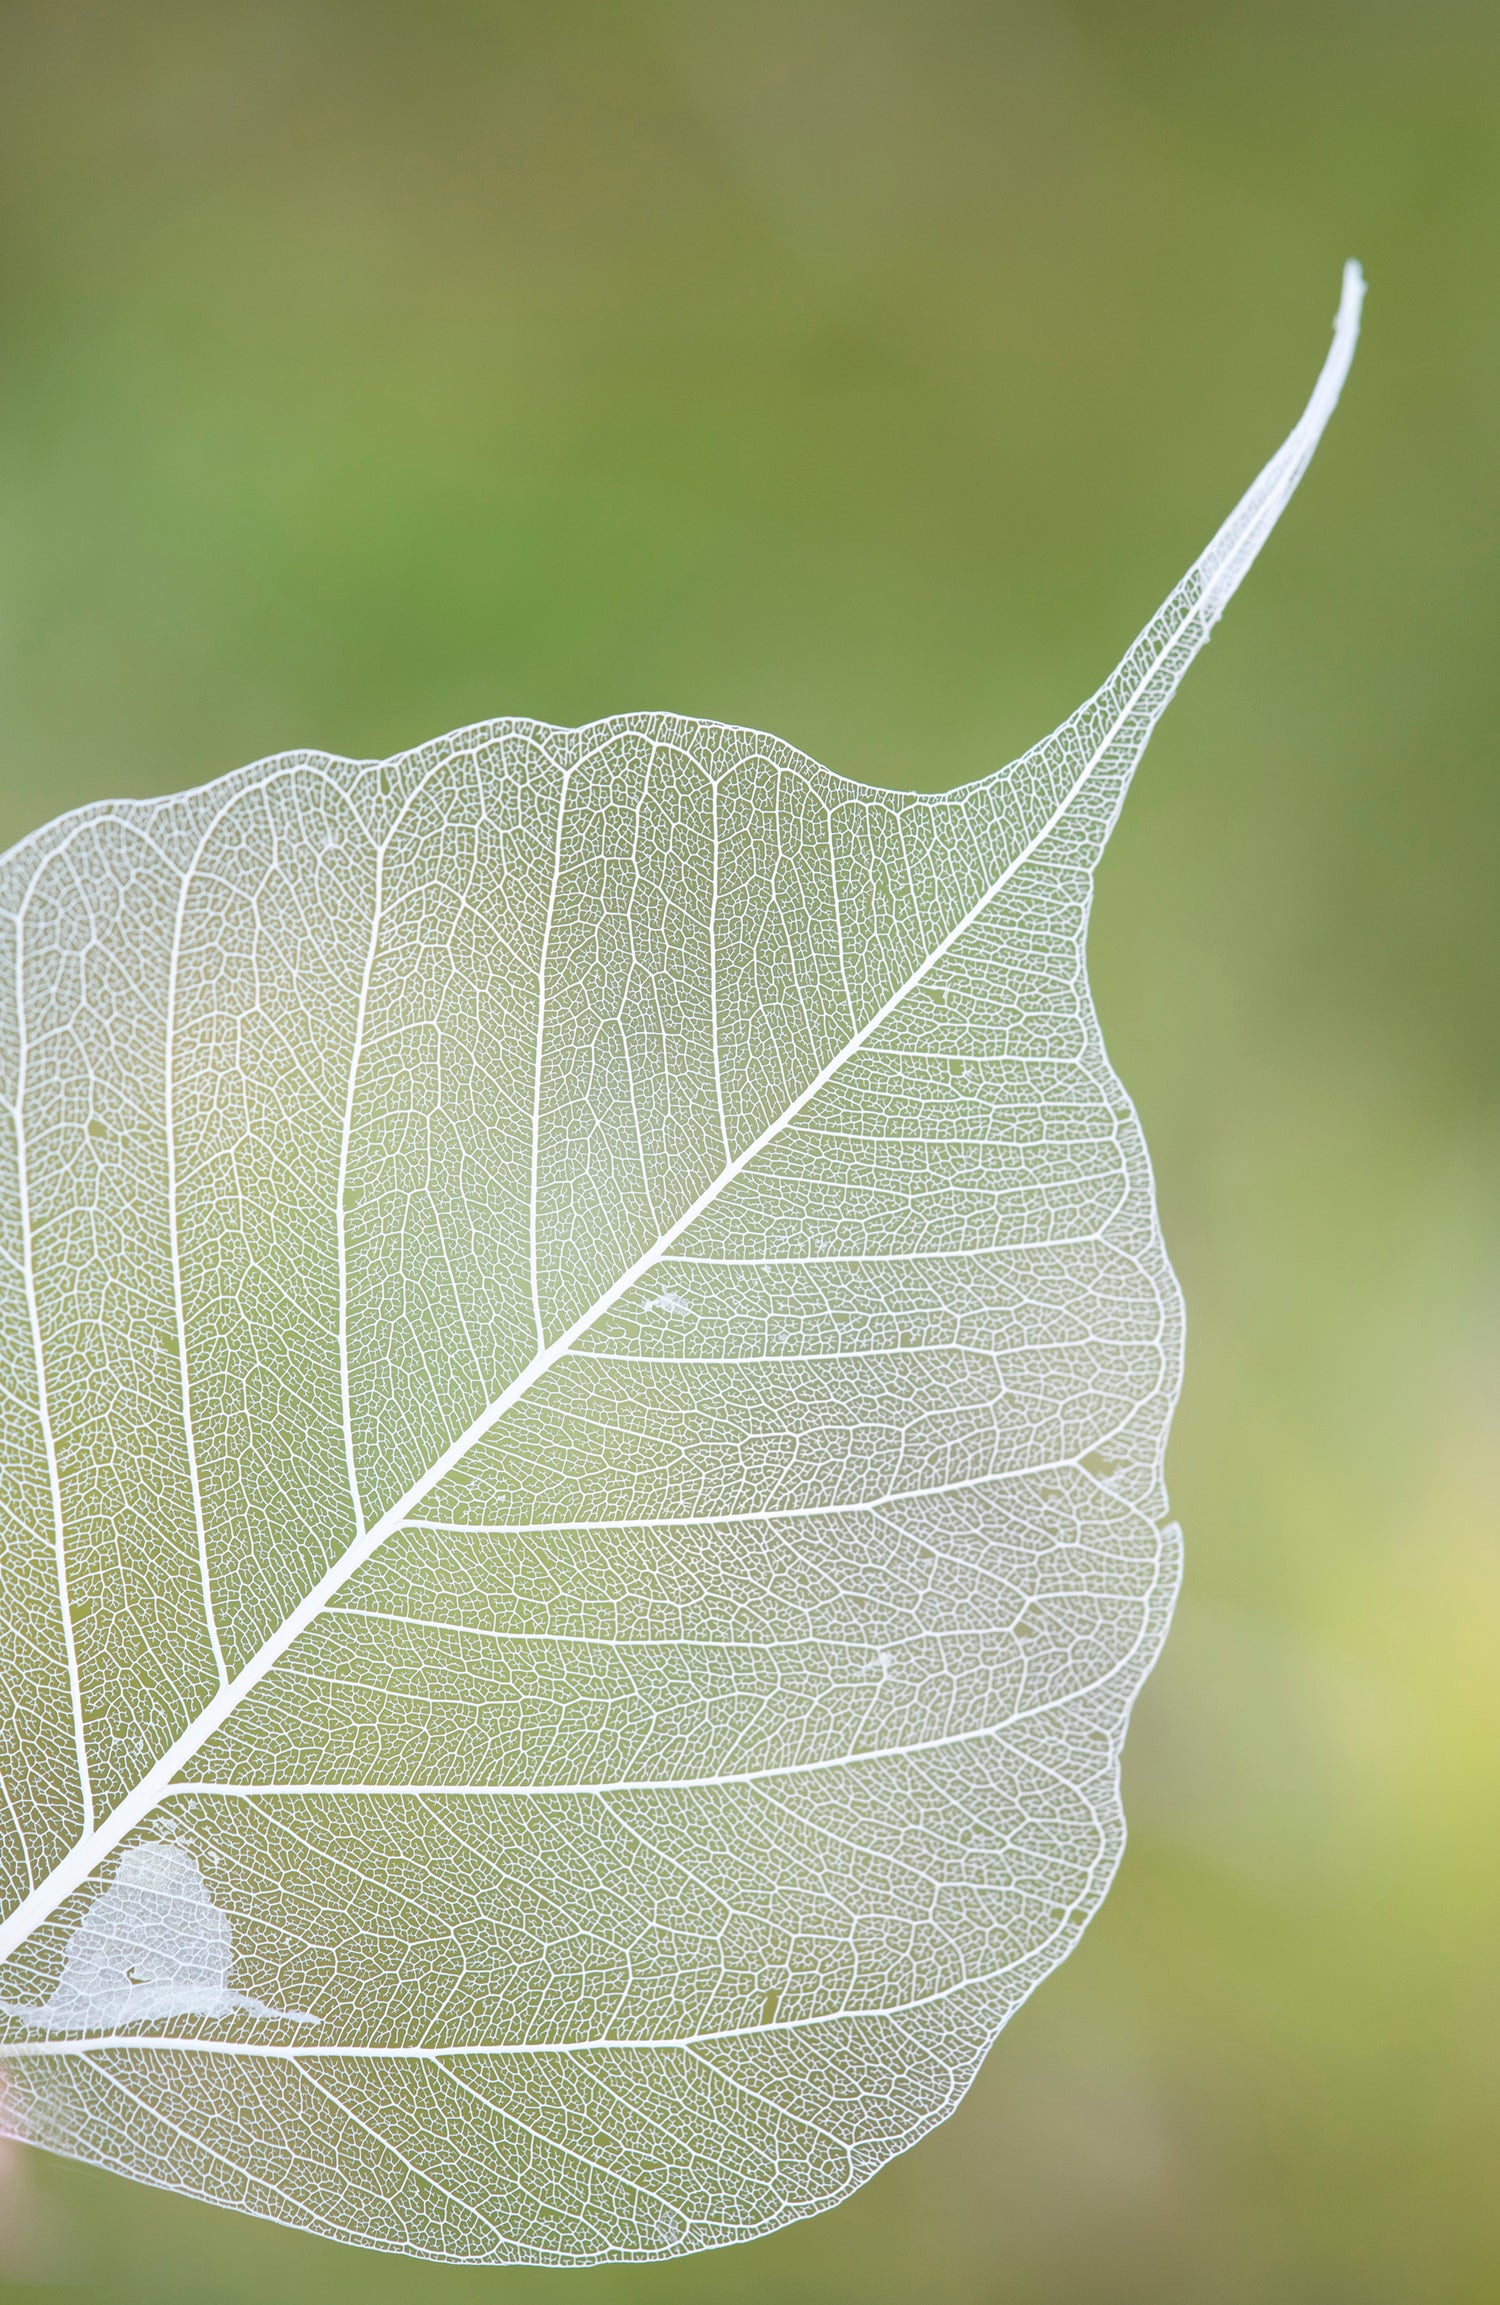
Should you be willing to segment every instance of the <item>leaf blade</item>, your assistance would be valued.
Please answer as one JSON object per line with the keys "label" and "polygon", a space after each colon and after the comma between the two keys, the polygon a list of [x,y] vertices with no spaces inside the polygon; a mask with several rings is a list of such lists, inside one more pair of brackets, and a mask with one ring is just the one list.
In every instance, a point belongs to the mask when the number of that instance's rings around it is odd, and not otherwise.
{"label": "leaf blade", "polygon": [[[289,755],[177,802],[83,812],[12,855],[53,964],[21,1049],[17,1143],[35,1045],[58,1186],[40,1262],[73,1422],[53,1514],[58,1565],[94,1582],[73,1688],[77,1745],[118,1798],[0,1923],[0,1955],[53,1966],[99,1865],[159,1812],[200,1852],[247,1959],[289,1981],[276,2003],[320,2009],[317,2045],[191,2032],[7,2046],[35,2135],[105,2158],[110,2089],[137,2105],[137,2172],[225,2198],[204,2068],[276,2076],[291,2152],[273,2213],[330,2230],[328,2107],[350,2154],[384,2156],[359,2235],[375,2245],[558,2262],[672,2253],[804,2215],[937,2119],[1006,2015],[1070,1944],[1119,1858],[1118,1739],[1169,1612],[1178,1559],[1159,1474],[1180,1356],[1180,1305],[1156,1227],[1145,1147],[1099,1042],[1082,959],[1092,870],[1150,729],[1299,478],[1351,357],[1360,283],[1348,275],[1331,356],[1301,423],[1095,699],[1009,771],[940,798],[869,793],[754,734],[654,714],[569,733],[501,722],[382,765]],[[614,2138],[604,2169],[572,2134],[587,2107],[540,2066],[591,2058],[594,2090],[712,2044],[733,2045],[739,2124],[666,2152],[666,2190]],[[713,2176],[802,2114],[781,2044],[812,2038],[840,2116],[776,2202]],[[873,2040],[929,2076],[892,2126],[853,2080]],[[107,1447],[85,1398],[95,1330],[139,1452]],[[453,2186],[504,2167],[517,2226],[503,2233]],[[80,1150],[81,1096],[104,1086],[120,1155]],[[182,2089],[206,2089],[193,2138],[151,2141]],[[127,1238],[132,1210],[152,1212],[117,1281],[90,1240]],[[158,1318],[174,1342],[176,1390],[139,1346]],[[502,2059],[504,2104],[447,2061]],[[347,1875],[357,1931],[318,1900]],[[277,2011],[241,1994],[231,2036]],[[153,1636],[150,1678],[117,1620]]]}

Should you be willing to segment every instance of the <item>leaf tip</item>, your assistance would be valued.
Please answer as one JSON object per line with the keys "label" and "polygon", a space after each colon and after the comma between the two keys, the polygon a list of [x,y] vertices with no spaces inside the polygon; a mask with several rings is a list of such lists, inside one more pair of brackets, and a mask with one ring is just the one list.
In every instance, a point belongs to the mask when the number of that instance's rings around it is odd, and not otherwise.
{"label": "leaf tip", "polygon": [[1366,287],[1362,266],[1352,257],[1345,262],[1331,344],[1301,418],[1210,544],[1196,567],[1201,611],[1210,626],[1221,615],[1297,487],[1339,399],[1355,354]]}

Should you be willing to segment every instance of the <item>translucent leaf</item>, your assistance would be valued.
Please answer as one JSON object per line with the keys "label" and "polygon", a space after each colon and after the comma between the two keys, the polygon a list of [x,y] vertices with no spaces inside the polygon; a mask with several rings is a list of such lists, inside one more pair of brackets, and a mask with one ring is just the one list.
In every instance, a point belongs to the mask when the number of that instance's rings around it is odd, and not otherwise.
{"label": "translucent leaf", "polygon": [[26,841],[4,861],[2,1354],[6,1728],[0,1825],[6,2118],[19,2135],[138,2177],[355,2242],[460,2261],[559,2264],[665,2255],[756,2235],[832,2203],[951,2110],[1005,2019],[1078,1938],[1121,1853],[1117,1766],[1129,1708],[1163,1636],[1179,1569],[1160,1473],[1182,1335],[1139,1128],[1099,1043],[1082,957],[1093,870],[1147,735],[1296,485],[1348,369],[1361,292],[1350,268],[1330,357],[1302,422],[1103,688],[1057,733],[998,775],[937,798],[861,788],[766,737],[711,723],[632,715],[573,732],[500,720],[379,765],[295,753],[174,800],[90,807]]}

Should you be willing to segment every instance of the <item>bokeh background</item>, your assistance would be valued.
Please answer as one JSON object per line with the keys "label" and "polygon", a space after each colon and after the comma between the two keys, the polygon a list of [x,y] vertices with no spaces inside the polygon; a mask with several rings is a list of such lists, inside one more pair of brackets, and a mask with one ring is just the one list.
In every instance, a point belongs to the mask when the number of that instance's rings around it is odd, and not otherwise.
{"label": "bokeh background", "polygon": [[1490,0],[474,0],[4,0],[0,8],[0,840],[89,797],[176,789],[292,744],[377,754],[502,711],[566,722],[653,706],[765,726],[856,778],[943,787],[996,766],[1059,720],[1103,675],[1294,417],[1324,351],[1344,255],[1363,258],[1372,289],[1353,383],[1300,496],[1151,747],[1102,877],[1091,949],[1111,1053],[1142,1109],[1190,1314],[1190,1368],[1169,1467],[1190,1550],[1185,1600],[1126,1757],[1130,1853],[1085,1945],[1013,2023],[957,2117],[833,2215],[752,2247],[653,2269],[468,2274],[340,2250],[11,2148],[0,2181],[0,2295],[46,2299],[453,2305],[932,2300],[932,2305],[1460,2305],[1500,2294],[1500,1615],[1496,1148],[1500,15]]}

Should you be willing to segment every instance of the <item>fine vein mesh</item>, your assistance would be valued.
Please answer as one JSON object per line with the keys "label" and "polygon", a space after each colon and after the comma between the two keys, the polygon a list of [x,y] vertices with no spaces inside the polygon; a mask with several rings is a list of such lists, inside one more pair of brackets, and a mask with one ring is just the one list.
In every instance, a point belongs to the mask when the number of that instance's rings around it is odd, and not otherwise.
{"label": "fine vein mesh", "polygon": [[350,2241],[454,2261],[565,2264],[662,2256],[748,2237],[832,2203],[951,2109],[1004,2020],[1077,1939],[1120,1857],[1119,1755],[1130,1705],[1165,1633],[1179,1568],[1160,1472],[1183,1335],[1139,1128],[1101,1047],[1083,961],[1093,871],[1148,733],[1299,479],[1352,357],[1361,283],[1351,267],[1329,361],[1302,422],[1102,690],[1053,736],[998,775],[937,798],[861,788],[763,734],[650,713],[571,731],[498,720],[376,765],[293,753],[171,801],[102,805],[62,819],[5,858],[0,1408],[5,1430],[0,1847],[5,2123],[16,2135],[145,2179]]}

